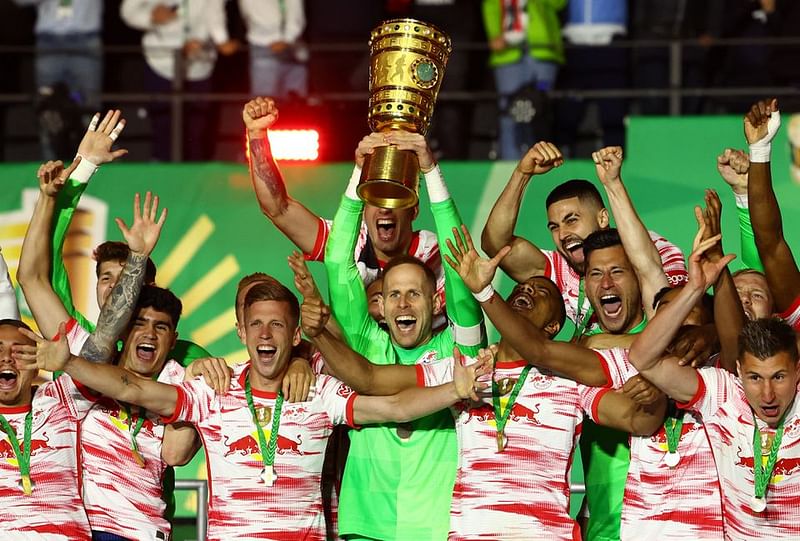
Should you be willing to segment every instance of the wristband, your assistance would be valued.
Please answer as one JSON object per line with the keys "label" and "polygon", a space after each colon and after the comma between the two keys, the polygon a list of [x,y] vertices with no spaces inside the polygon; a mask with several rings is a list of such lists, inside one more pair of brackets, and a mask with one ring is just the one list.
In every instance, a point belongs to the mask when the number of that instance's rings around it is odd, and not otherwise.
{"label": "wristband", "polygon": [[78,153],[75,158],[80,157],[81,161],[73,172],[71,173],[69,178],[82,184],[87,183],[99,167]]}
{"label": "wristband", "polygon": [[487,301],[493,297],[495,293],[495,291],[491,283],[487,285],[487,286],[477,293],[473,292],[473,296],[478,302],[482,303]]}
{"label": "wristband", "polygon": [[734,193],[736,206],[741,209],[749,209],[749,204],[748,195],[747,193],[743,194],[738,194]]}
{"label": "wristband", "polygon": [[445,183],[438,164],[436,164],[432,169],[424,174],[424,176],[429,197],[430,203],[439,203],[447,200],[451,197]]}
{"label": "wristband", "polygon": [[759,141],[749,146],[750,163],[769,163],[771,160],[771,142],[766,143]]}
{"label": "wristband", "polygon": [[362,169],[356,165],[351,176],[348,184],[345,191],[345,196],[350,199],[357,201],[361,200],[358,195],[357,189],[358,183],[359,185]]}

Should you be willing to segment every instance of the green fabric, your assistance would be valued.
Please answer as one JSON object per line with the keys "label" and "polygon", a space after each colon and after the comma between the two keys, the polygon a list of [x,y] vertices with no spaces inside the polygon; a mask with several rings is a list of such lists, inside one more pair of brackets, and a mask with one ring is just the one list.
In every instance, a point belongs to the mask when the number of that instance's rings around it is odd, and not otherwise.
{"label": "green fabric", "polygon": [[[351,444],[343,478],[339,508],[339,533],[343,536],[362,536],[385,540],[445,540],[449,531],[450,507],[457,466],[458,449],[453,417],[447,409],[403,425],[411,434],[405,439],[398,435],[398,425],[391,423],[369,426],[350,433]],[[438,333],[427,343],[412,349],[398,348],[368,315],[366,293],[353,256],[360,225],[363,203],[343,197],[332,226],[326,248],[325,265],[328,273],[331,308],[352,348],[376,364],[393,364],[414,365],[420,362],[451,357],[455,342],[450,328]],[[456,325],[468,327],[481,323],[482,315],[479,306],[455,272],[445,269],[445,287],[449,316]],[[453,227],[459,227],[461,222],[452,200],[432,205],[439,240],[450,235]],[[481,346],[461,346],[466,355],[474,355]]]}
{"label": "green fabric", "polygon": [[[563,64],[565,59],[558,11],[564,8],[568,0],[540,0],[527,2],[528,21],[527,44],[530,55],[540,60],[556,62]],[[484,26],[488,40],[490,40],[502,34],[502,0],[484,0],[482,4]],[[490,53],[489,62],[491,66],[505,65],[519,61],[523,53],[523,47],[509,47],[504,50]]]}
{"label": "green fabric", "polygon": [[624,492],[630,460],[629,434],[597,425],[586,418],[583,423],[580,446],[584,469],[584,480],[586,488],[585,498],[590,514],[585,537],[585,541],[619,541],[621,516]]}
{"label": "green fabric", "polygon": [[749,208],[742,208],[737,205],[737,211],[740,235],[740,250],[743,266],[747,268],[765,272],[757,249],[750,217]]}

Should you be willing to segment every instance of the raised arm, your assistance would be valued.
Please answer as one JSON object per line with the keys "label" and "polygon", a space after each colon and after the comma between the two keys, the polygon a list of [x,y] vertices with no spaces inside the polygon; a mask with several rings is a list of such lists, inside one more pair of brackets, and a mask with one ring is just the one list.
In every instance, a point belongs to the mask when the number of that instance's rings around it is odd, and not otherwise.
{"label": "raised arm", "polygon": [[482,308],[505,340],[528,362],[542,368],[548,369],[588,386],[604,386],[610,383],[601,363],[593,351],[578,345],[566,342],[552,342],[543,332],[511,308],[491,287],[491,282],[501,260],[509,251],[508,247],[502,248],[492,260],[479,258],[466,227],[462,226],[461,233],[454,229],[455,245],[448,239],[447,243],[453,258],[445,256],[446,262],[458,273],[480,303]]}
{"label": "raised arm", "polygon": [[478,401],[477,393],[486,388],[489,384],[479,382],[478,378],[491,371],[491,365],[485,362],[478,362],[466,367],[457,347],[454,351],[453,381],[436,387],[418,387],[410,388],[391,396],[358,396],[355,400],[353,413],[355,422],[361,424],[392,422],[408,422],[441,410],[448,407],[461,400],[468,399]]}
{"label": "raised arm", "polygon": [[117,366],[92,363],[82,358],[70,354],[65,335],[65,327],[63,322],[58,326],[59,340],[50,342],[24,328],[19,331],[36,342],[36,346],[15,346],[14,351],[15,360],[22,363],[32,363],[40,369],[56,372],[63,371],[78,382],[104,395],[119,401],[140,406],[150,411],[163,416],[173,415],[177,403],[178,395],[175,387],[145,378],[140,377]]}
{"label": "raised arm", "polygon": [[537,142],[523,157],[515,168],[508,183],[497,200],[490,213],[481,236],[481,247],[486,254],[493,258],[504,246],[510,246],[511,250],[501,263],[501,268],[517,282],[521,283],[532,276],[544,274],[548,262],[541,250],[528,240],[514,234],[524,194],[532,176],[543,174],[563,164],[563,155],[552,143]]}
{"label": "raised arm", "polygon": [[789,309],[800,294],[800,273],[791,250],[784,236],[780,208],[772,184],[770,162],[771,142],[780,127],[780,116],[776,99],[757,102],[745,116],[744,125],[745,134],[750,147],[750,166],[748,184],[748,197],[752,224],[759,255],[763,265],[769,288],[774,298],[776,307],[779,313]]}
{"label": "raised arm", "polygon": [[653,402],[642,404],[629,397],[629,387],[636,385],[652,385],[640,376],[629,379],[621,389],[604,392],[599,398],[596,409],[597,413],[596,420],[599,424],[638,436],[649,436],[658,430],[663,424],[667,406],[667,400],[663,393],[658,392],[658,398]]}
{"label": "raised arm", "polygon": [[640,286],[643,306],[649,319],[654,315],[653,302],[656,294],[664,288],[669,287],[669,283],[663,269],[661,257],[648,232],[635,209],[621,178],[621,169],[623,158],[623,149],[619,147],[606,147],[592,154],[598,178],[604,186],[623,246],[637,276]]}
{"label": "raised arm", "polygon": [[629,352],[629,361],[638,371],[644,377],[677,401],[686,402],[696,394],[698,384],[695,369],[687,366],[681,366],[676,358],[662,356],[691,310],[704,293],[717,279],[722,269],[733,259],[732,255],[726,256],[715,262],[706,257],[706,251],[720,240],[719,234],[702,241],[706,227],[704,222],[700,219],[701,225],[694,242],[694,249],[689,259],[689,280],[674,300],[662,308],[634,341]]}
{"label": "raised arm", "polygon": [[107,301],[102,308],[96,328],[83,345],[80,356],[92,362],[109,362],[116,351],[116,343],[127,326],[133,313],[143,283],[148,259],[157,242],[167,214],[167,208],[163,209],[158,218],[159,197],[147,192],[145,197],[144,206],[140,211],[140,197],[138,193],[134,196],[134,219],[130,229],[119,217],[115,220],[129,247],[126,263],[119,280],[112,290]]}
{"label": "raised arm", "polygon": [[76,170],[71,173],[57,197],[55,209],[53,213],[52,252],[54,256],[52,261],[51,280],[52,286],[69,315],[77,320],[86,329],[94,328],[93,323],[87,320],[74,306],[69,279],[62,256],[65,239],[78,203],[90,180],[100,166],[128,154],[126,149],[111,150],[127,123],[119,110],[109,110],[103,118],[98,112],[93,117],[80,143],[76,155],[82,159]]}
{"label": "raised arm", "polygon": [[50,278],[51,251],[50,232],[56,196],[66,180],[79,164],[81,159],[76,159],[68,169],[64,169],[62,162],[48,162],[40,167],[37,173],[40,191],[23,243],[17,276],[29,307],[40,330],[45,336],[52,337],[57,331],[59,323],[69,318],[63,304],[52,288]]}
{"label": "raised arm", "polygon": [[[450,237],[452,230],[463,226],[463,222],[441,174],[440,170],[424,137],[418,134],[396,131],[386,136],[386,141],[401,150],[410,150],[416,152],[425,180],[435,224],[440,253],[447,258],[450,254],[446,242]],[[486,347],[486,337],[481,308],[456,272],[448,266],[444,265],[446,309],[448,318],[452,324],[454,342],[468,355],[475,355],[481,347]]]}
{"label": "raised arm", "polygon": [[284,179],[273,156],[268,136],[268,129],[278,120],[278,109],[273,99],[260,97],[247,102],[243,110],[243,120],[246,128],[250,155],[249,167],[252,182],[262,213],[274,223],[276,227],[304,253],[311,253],[314,248],[320,218],[288,195]]}
{"label": "raised arm", "polygon": [[742,259],[742,263],[746,268],[758,270],[763,272],[763,266],[759,257],[752,226],[749,208],[748,189],[748,180],[750,164],[748,155],[740,150],[727,148],[717,158],[717,170],[724,181],[730,186],[735,197],[740,235],[740,255]]}

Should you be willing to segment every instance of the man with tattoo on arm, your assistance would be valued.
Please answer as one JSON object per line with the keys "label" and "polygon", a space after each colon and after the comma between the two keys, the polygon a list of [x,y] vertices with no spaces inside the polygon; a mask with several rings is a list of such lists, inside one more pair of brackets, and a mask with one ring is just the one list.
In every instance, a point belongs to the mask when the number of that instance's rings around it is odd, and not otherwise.
{"label": "man with tattoo on arm", "polygon": [[119,367],[93,364],[70,354],[63,337],[57,342],[47,342],[36,336],[40,346],[23,348],[16,357],[22,362],[35,363],[52,370],[61,369],[106,395],[127,403],[136,404],[165,417],[165,422],[186,421],[193,423],[202,434],[209,467],[209,539],[324,539],[324,523],[319,486],[323,455],[328,436],[334,425],[406,421],[446,407],[482,388],[476,380],[482,373],[480,364],[455,368],[455,382],[432,388],[412,388],[396,395],[383,397],[360,396],[335,378],[323,375],[317,379],[314,399],[298,404],[286,404],[279,389],[293,347],[300,339],[299,308],[296,297],[281,284],[264,283],[253,286],[245,298],[246,341],[251,360],[235,367],[230,391],[224,395],[217,394],[198,379],[176,387],[142,378]]}

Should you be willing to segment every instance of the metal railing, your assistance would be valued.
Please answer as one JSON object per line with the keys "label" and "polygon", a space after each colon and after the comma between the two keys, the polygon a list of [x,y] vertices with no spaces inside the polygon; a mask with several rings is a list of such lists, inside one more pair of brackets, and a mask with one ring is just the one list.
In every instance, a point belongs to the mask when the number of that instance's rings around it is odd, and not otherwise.
{"label": "metal railing", "polygon": [[201,541],[206,539],[207,533],[208,505],[208,489],[206,481],[202,480],[181,480],[175,480],[175,490],[189,490],[197,492],[197,518],[196,516],[197,539]]}

